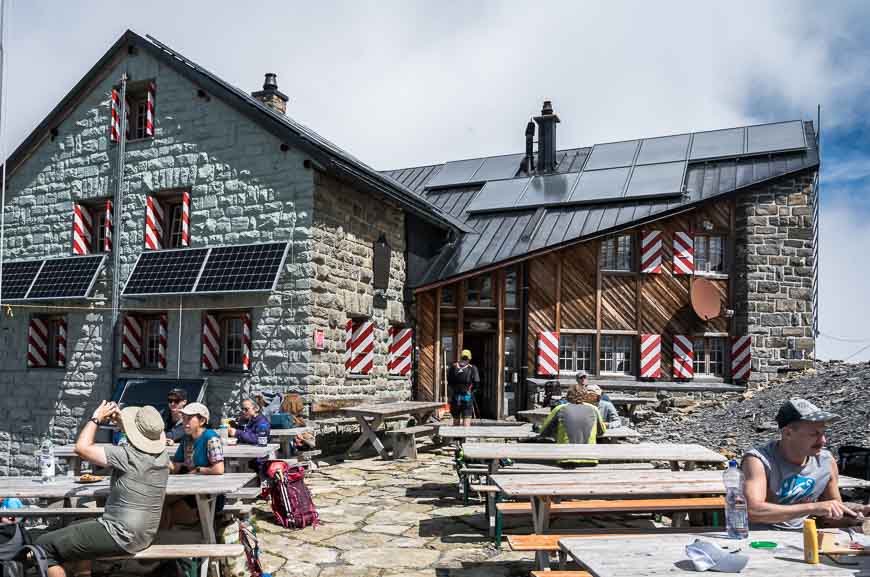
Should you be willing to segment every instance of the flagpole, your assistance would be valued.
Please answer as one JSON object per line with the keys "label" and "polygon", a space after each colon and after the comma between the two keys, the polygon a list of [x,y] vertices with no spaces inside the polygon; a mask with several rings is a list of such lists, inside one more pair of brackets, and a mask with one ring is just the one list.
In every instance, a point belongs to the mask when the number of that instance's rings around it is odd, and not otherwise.
{"label": "flagpole", "polygon": [[128,78],[126,72],[121,75],[120,101],[119,105],[120,125],[118,129],[118,153],[116,185],[114,195],[112,225],[112,249],[113,253],[112,286],[112,310],[111,321],[112,333],[111,385],[110,393],[114,391],[118,375],[121,353],[121,333],[119,320],[120,314],[120,271],[121,261],[120,257],[123,221],[123,188],[125,164],[125,151],[127,135],[127,122],[126,91]]}
{"label": "flagpole", "polygon": [[6,84],[5,80],[6,62],[5,30],[6,22],[6,0],[0,0],[0,156],[2,156],[2,168],[0,168],[0,201],[0,303],[2,303],[2,290],[3,268],[5,257],[5,230],[6,186],[6,166],[7,162],[6,145],[6,116],[5,112],[6,96]]}

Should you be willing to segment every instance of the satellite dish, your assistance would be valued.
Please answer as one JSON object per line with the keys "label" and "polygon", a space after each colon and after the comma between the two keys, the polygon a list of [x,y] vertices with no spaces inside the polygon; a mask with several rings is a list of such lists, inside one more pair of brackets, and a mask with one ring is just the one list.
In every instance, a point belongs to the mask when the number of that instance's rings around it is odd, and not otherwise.
{"label": "satellite dish", "polygon": [[697,316],[703,320],[708,321],[721,315],[721,304],[719,291],[715,284],[709,280],[704,278],[695,278],[693,282],[690,295],[692,307]]}

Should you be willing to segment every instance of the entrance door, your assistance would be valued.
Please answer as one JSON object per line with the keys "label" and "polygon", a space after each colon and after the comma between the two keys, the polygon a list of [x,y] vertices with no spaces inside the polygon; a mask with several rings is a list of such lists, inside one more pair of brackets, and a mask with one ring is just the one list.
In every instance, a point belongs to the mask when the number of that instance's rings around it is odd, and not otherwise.
{"label": "entrance door", "polygon": [[463,348],[472,351],[472,363],[476,365],[480,375],[481,383],[480,390],[476,395],[478,418],[495,419],[497,412],[497,389],[496,370],[497,366],[495,341],[496,335],[492,333],[482,333],[466,332],[463,338],[464,342]]}

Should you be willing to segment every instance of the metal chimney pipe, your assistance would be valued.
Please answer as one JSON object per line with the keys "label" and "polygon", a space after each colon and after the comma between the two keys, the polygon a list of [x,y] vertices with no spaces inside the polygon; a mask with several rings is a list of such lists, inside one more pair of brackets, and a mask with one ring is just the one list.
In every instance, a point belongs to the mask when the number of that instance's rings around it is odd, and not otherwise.
{"label": "metal chimney pipe", "polygon": [[542,107],[541,116],[535,117],[534,120],[538,126],[538,171],[542,173],[552,173],[556,166],[556,124],[560,122],[559,117],[555,114],[550,100],[545,100]]}
{"label": "metal chimney pipe", "polygon": [[525,151],[525,156],[523,165],[523,169],[527,174],[531,174],[535,171],[534,160],[534,150],[533,152],[535,129],[535,124],[531,119],[527,124],[525,132],[525,142],[526,146]]}

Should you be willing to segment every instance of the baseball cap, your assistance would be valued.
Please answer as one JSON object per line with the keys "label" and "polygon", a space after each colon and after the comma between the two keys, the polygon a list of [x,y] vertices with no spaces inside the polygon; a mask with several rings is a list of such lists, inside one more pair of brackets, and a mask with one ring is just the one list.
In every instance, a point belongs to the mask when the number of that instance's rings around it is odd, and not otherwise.
{"label": "baseball cap", "polygon": [[585,370],[581,370],[576,373],[576,377],[575,377],[577,382],[581,382],[579,381],[584,378],[588,378],[588,374]]}
{"label": "baseball cap", "polygon": [[471,360],[472,356],[471,352],[469,349],[465,349],[461,351],[460,359],[461,358],[466,358],[470,360]]}
{"label": "baseball cap", "polygon": [[832,422],[839,419],[839,415],[823,410],[806,400],[801,398],[793,398],[783,404],[776,415],[776,421],[780,429],[788,425],[797,421],[822,422]]}
{"label": "baseball cap", "polygon": [[200,403],[191,403],[182,408],[182,414],[192,416],[200,416],[205,418],[207,422],[210,418],[210,414],[208,408],[204,404]]}
{"label": "baseball cap", "polygon": [[188,395],[186,390],[182,388],[174,388],[168,392],[167,398],[171,398],[176,397],[183,400],[188,400]]}
{"label": "baseball cap", "polygon": [[728,552],[723,549],[719,546],[710,542],[697,539],[694,542],[686,546],[686,553],[693,565],[696,571],[704,571],[711,570],[719,572],[734,573],[739,573],[748,563],[748,556],[740,554]]}

